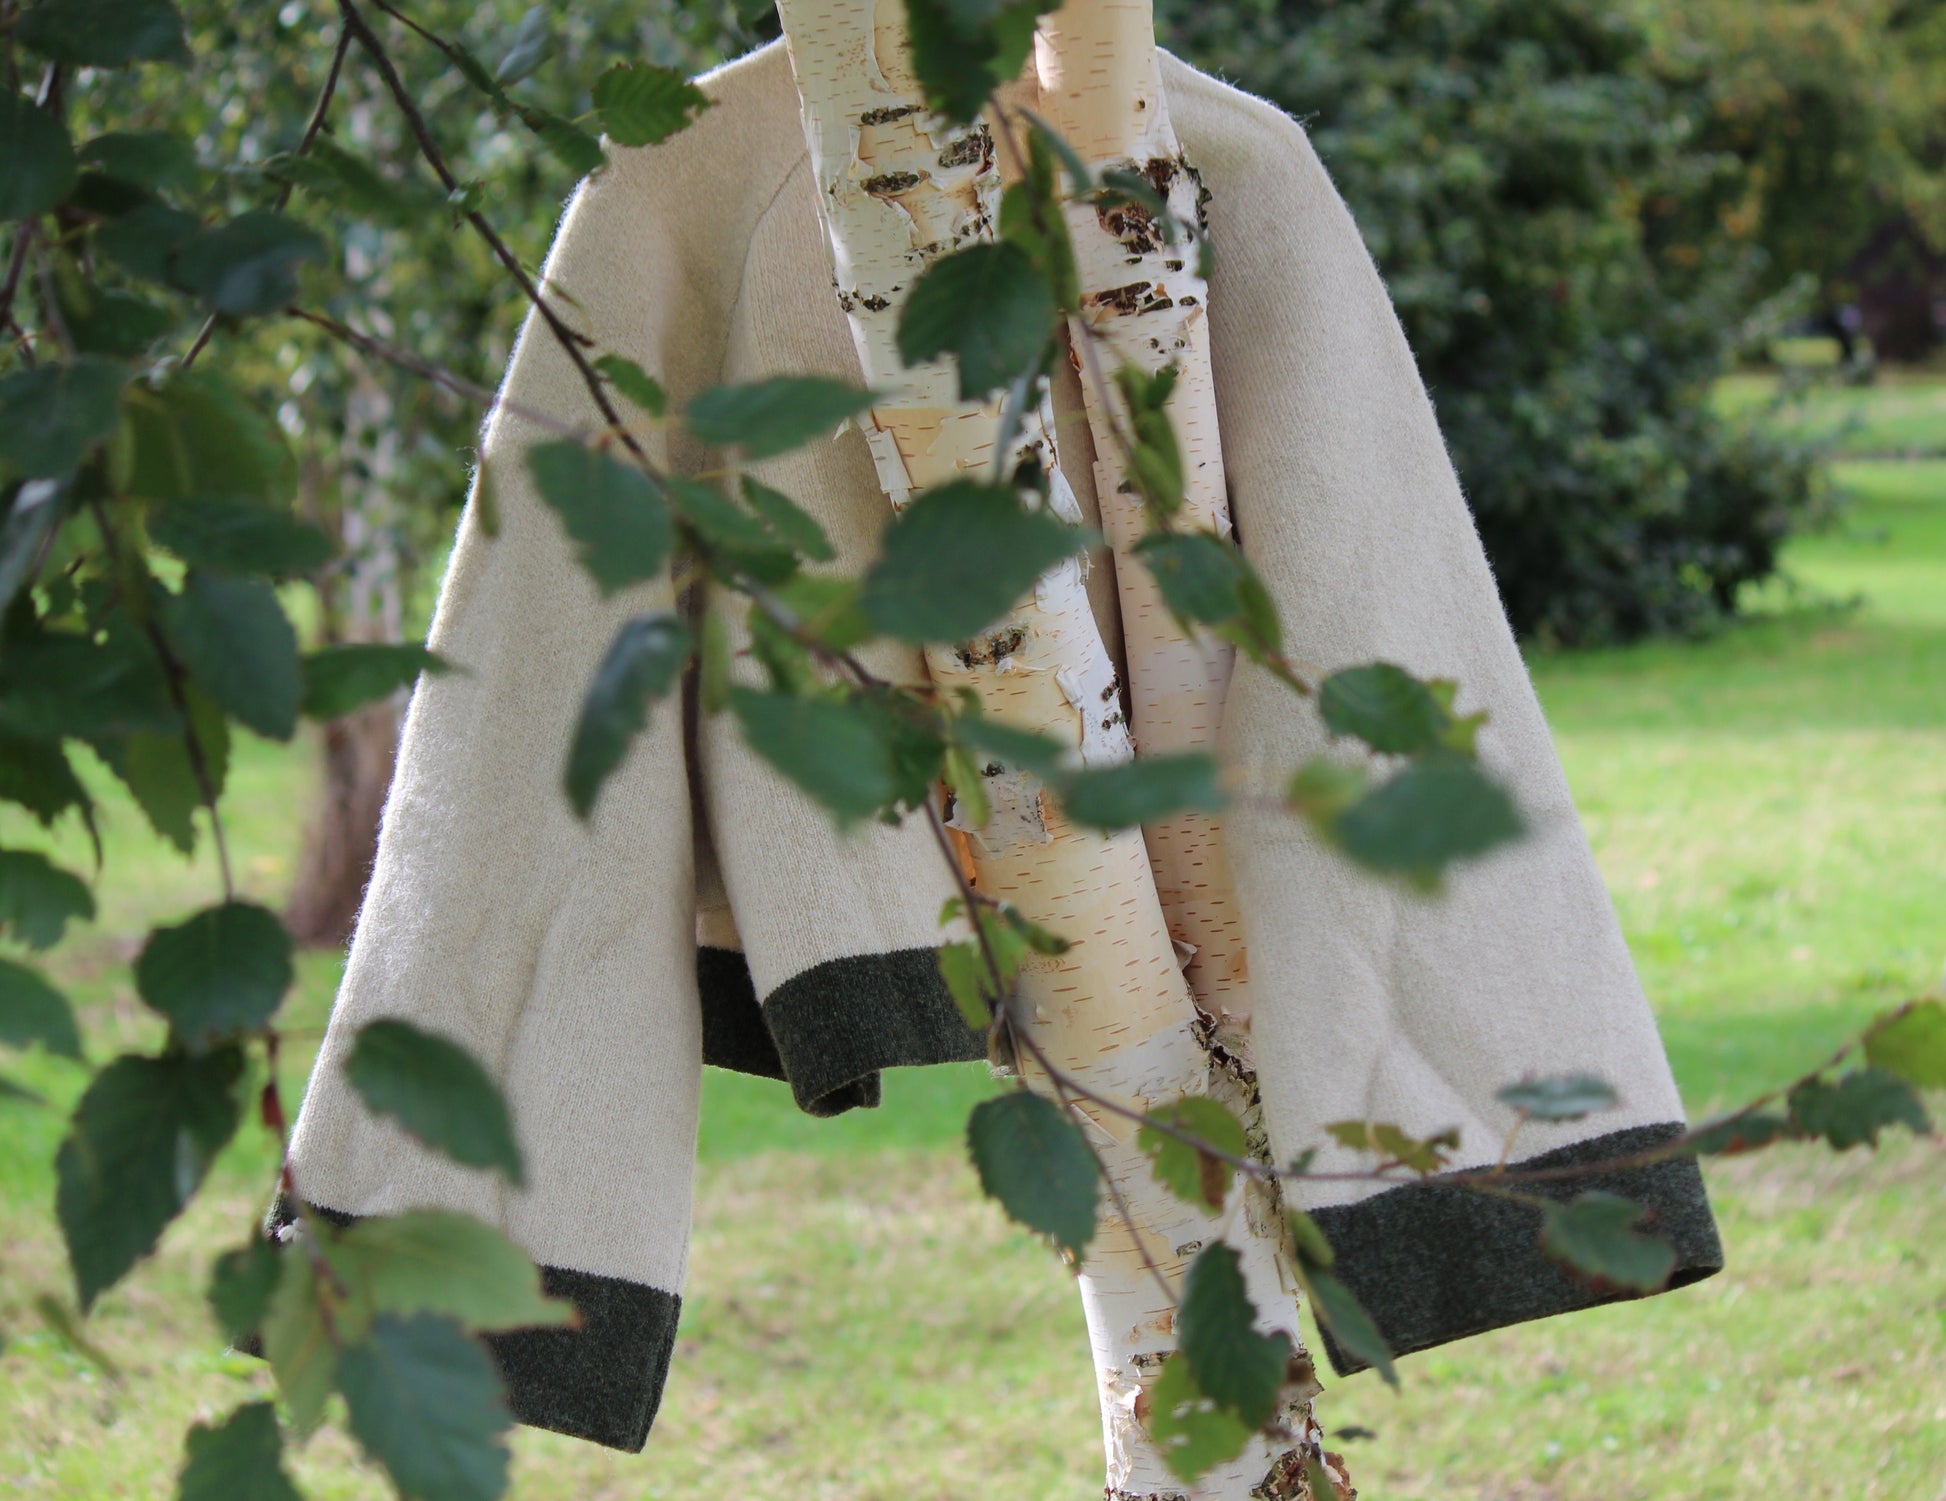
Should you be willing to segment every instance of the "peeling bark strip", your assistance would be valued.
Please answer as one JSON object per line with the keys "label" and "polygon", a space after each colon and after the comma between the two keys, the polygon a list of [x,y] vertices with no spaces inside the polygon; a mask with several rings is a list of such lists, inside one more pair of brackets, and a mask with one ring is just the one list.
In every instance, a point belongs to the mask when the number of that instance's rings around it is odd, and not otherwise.
{"label": "peeling bark strip", "polygon": [[[988,128],[949,129],[925,112],[905,55],[902,0],[782,0],[781,9],[838,287],[869,384],[896,392],[862,421],[881,485],[896,509],[922,489],[992,469],[1002,422],[998,403],[962,403],[950,364],[904,369],[895,346],[898,311],[914,279],[938,255],[993,237],[1001,188]],[[1033,957],[1019,976],[1020,1020],[1051,1061],[1101,1094],[1139,1112],[1194,1094],[1214,1094],[1241,1111],[1253,1105],[1254,1083],[1217,1064],[1179,961],[1142,834],[1103,835],[1068,825],[1033,775],[995,763],[982,769],[993,814],[982,828],[962,830],[982,894],[1014,903],[1028,918],[1076,942],[1065,955]],[[1299,1496],[1319,1450],[1308,1379],[1287,1385],[1279,1416],[1289,1436],[1276,1444],[1256,1434],[1241,1455],[1187,1489],[1171,1474],[1141,1420],[1163,1358],[1175,1349],[1174,1307],[1148,1268],[1176,1291],[1200,1247],[1223,1237],[1240,1251],[1247,1283],[1267,1323],[1297,1338],[1295,1287],[1275,1198],[1235,1186],[1220,1213],[1180,1202],[1156,1180],[1127,1119],[1092,1107],[1084,1123],[1130,1216],[1106,1213],[1079,1273],[1098,1382],[1107,1462],[1105,1495],[1118,1501]],[[1113,664],[1089,604],[1080,560],[1062,562],[978,641],[928,650],[928,666],[941,688],[968,687],[992,717],[1065,740],[1088,765],[1118,764],[1133,754]],[[1080,510],[1057,464],[1051,404],[1045,395],[1028,414],[1020,449],[1046,472],[1050,507],[1073,520]],[[1164,630],[1130,640],[1138,651],[1167,650]],[[1214,450],[1213,413],[1193,457]]]}

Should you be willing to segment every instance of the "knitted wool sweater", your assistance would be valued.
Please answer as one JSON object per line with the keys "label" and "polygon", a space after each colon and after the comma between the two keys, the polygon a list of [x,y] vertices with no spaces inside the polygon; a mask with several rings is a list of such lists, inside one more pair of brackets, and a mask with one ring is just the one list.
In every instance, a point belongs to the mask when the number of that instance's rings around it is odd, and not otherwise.
{"label": "knitted wool sweater", "polygon": [[[744,746],[729,719],[661,705],[586,826],[572,817],[559,782],[580,697],[621,621],[672,602],[667,585],[600,597],[527,477],[522,451],[547,436],[523,412],[599,426],[583,385],[552,339],[529,320],[483,443],[500,525],[467,508],[429,643],[462,670],[421,683],[410,709],[376,862],[339,998],[293,1134],[296,1184],[333,1219],[445,1206],[498,1224],[542,1265],[547,1290],[580,1306],[580,1325],[493,1338],[519,1419],[629,1450],[643,1445],[671,1361],[688,1243],[701,1065],[782,1077],[813,1115],[877,1104],[880,1069],[983,1056],[939,980],[933,957],[950,878],[919,821],[844,832]],[[1620,1107],[1580,1122],[1528,1125],[1517,1138],[1524,1162],[1561,1168],[1624,1157],[1681,1131],[1681,1104],[1406,342],[1357,230],[1296,122],[1166,56],[1163,75],[1178,133],[1210,192],[1212,351],[1239,540],[1272,591],[1295,655],[1326,670],[1382,659],[1462,684],[1463,706],[1490,710],[1480,755],[1515,790],[1533,831],[1520,843],[1461,870],[1436,901],[1408,895],[1356,871],[1286,814],[1238,806],[1226,834],[1249,944],[1257,1060],[1271,1147],[1280,1161],[1322,1142],[1322,1123],[1356,1118],[1461,1134],[1460,1166],[1494,1162],[1515,1119],[1495,1092],[1518,1077],[1591,1070],[1620,1088]],[[774,43],[701,79],[716,106],[663,146],[612,152],[572,199],[545,269],[546,285],[591,338],[656,374],[676,404],[709,385],[792,371],[859,379],[853,343],[834,295],[787,55]],[[1540,1256],[1533,1211],[1457,1189],[1324,1183],[1297,1191],[1339,1250],[1339,1268],[1399,1353],[1605,1299]],[[464,1044],[503,1085],[527,1164],[525,1187],[453,1164],[367,1113],[339,1067],[358,1026],[398,1015]],[[888,512],[862,437],[850,430],[757,470],[819,517],[849,572],[870,561]],[[1677,1250],[1676,1286],[1716,1271],[1722,1256],[1694,1161],[1679,1160],[1549,1184],[1564,1196],[1599,1186],[1646,1203]],[[1225,713],[1226,754],[1246,766],[1286,771],[1323,746],[1315,714],[1262,671],[1240,662]],[[714,460],[678,434],[654,439],[655,458],[679,473]],[[918,654],[880,644],[874,670],[917,682]],[[1362,1165],[1325,1140],[1319,1170]],[[1079,411],[1071,376],[1056,408]]]}

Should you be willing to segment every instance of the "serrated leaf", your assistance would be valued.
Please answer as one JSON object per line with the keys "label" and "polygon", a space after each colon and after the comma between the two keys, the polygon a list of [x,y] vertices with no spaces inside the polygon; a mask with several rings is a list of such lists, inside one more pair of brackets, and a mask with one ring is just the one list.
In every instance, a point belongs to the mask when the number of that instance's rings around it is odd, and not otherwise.
{"label": "serrated leaf", "polygon": [[1079,1258],[1095,1234],[1099,1185],[1097,1164],[1076,1124],[1056,1104],[1022,1089],[979,1103],[972,1112],[968,1124],[969,1149],[983,1188],[1020,1224],[1051,1237],[1057,1245]]}
{"label": "serrated leaf", "polygon": [[907,0],[905,11],[910,60],[929,105],[955,124],[975,120],[990,93],[1017,77],[1031,48],[1037,17],[1047,0]]}
{"label": "serrated leaf", "polygon": [[1677,1261],[1673,1248],[1658,1238],[1640,1233],[1633,1228],[1646,1214],[1643,1205],[1619,1196],[1599,1191],[1580,1194],[1569,1204],[1549,1203],[1544,1210],[1542,1245],[1546,1253],[1597,1284],[1640,1292],[1651,1292],[1664,1287]]}
{"label": "serrated leaf", "polygon": [[[156,832],[186,855],[194,851],[196,835],[195,816],[205,803],[204,791],[180,727],[165,733],[140,731],[105,752],[105,758],[127,787]],[[229,747],[227,723],[213,702],[192,685],[190,689],[191,720],[204,767],[210,778],[212,796],[220,796],[226,775]]]}
{"label": "serrated leaf", "polygon": [[647,63],[618,63],[599,76],[593,88],[593,102],[605,133],[619,144],[635,148],[659,143],[680,131],[713,102],[679,71]]}
{"label": "serrated leaf", "polygon": [[1496,1096],[1501,1102],[1533,1119],[1550,1122],[1578,1120],[1592,1113],[1612,1108],[1618,1103],[1618,1096],[1612,1085],[1592,1074],[1575,1074],[1528,1079],[1500,1089]]}
{"label": "serrated leaf", "polygon": [[1179,1479],[1192,1483],[1209,1470],[1240,1455],[1254,1430],[1201,1391],[1186,1359],[1179,1352],[1168,1357],[1156,1381],[1147,1394],[1147,1426],[1166,1464]]}
{"label": "serrated leaf", "polygon": [[1873,1023],[1864,1036],[1864,1056],[1873,1065],[1919,1088],[1946,1088],[1946,1002],[1928,999],[1911,1002]]}
{"label": "serrated leaf", "polygon": [[617,354],[610,353],[593,360],[593,367],[604,376],[614,388],[635,405],[652,416],[661,417],[665,413],[667,401],[665,389],[637,363]]}
{"label": "serrated leaf", "polygon": [[573,1303],[545,1296],[538,1267],[502,1231],[464,1214],[438,1210],[417,1210],[397,1215],[358,1220],[331,1239],[326,1256],[346,1288],[345,1327],[361,1333],[378,1314],[432,1313],[452,1319],[471,1332],[562,1325],[575,1319]]}
{"label": "serrated leaf", "polygon": [[1412,755],[1437,745],[1452,716],[1420,679],[1392,664],[1376,663],[1332,673],[1320,686],[1318,700],[1319,715],[1333,734],[1358,737],[1377,752]]}
{"label": "serrated leaf", "polygon": [[205,495],[187,498],[158,508],[150,518],[149,533],[153,540],[192,566],[281,578],[318,569],[331,559],[336,547],[322,530],[281,510],[242,498]]}
{"label": "serrated leaf", "polygon": [[198,1422],[189,1429],[186,1440],[186,1457],[177,1492],[177,1501],[302,1501],[283,1468],[282,1440],[273,1403],[256,1401],[237,1408],[222,1425],[212,1427]]}
{"label": "serrated leaf", "polygon": [[275,421],[218,371],[199,368],[174,373],[161,388],[135,387],[128,393],[125,430],[131,446],[124,487],[131,495],[152,500],[177,501],[205,496],[246,497],[280,506],[288,502],[296,488],[296,460]]}
{"label": "serrated leaf", "polygon": [[0,1044],[22,1050],[37,1044],[53,1054],[79,1061],[82,1057],[81,1037],[73,1012],[65,996],[36,971],[0,957]]}
{"label": "serrated leaf", "polygon": [[733,687],[728,700],[741,725],[746,742],[759,755],[843,821],[870,816],[892,800],[895,789],[890,756],[871,719],[849,703]]}
{"label": "serrated leaf", "polygon": [[247,1245],[222,1253],[213,1264],[206,1296],[218,1327],[227,1340],[235,1341],[260,1331],[268,1314],[286,1261],[262,1236],[253,1236]]}
{"label": "serrated leaf", "polygon": [[599,139],[572,122],[548,111],[520,105],[516,111],[523,123],[536,133],[548,151],[578,176],[586,176],[598,170],[605,164],[606,156]]}
{"label": "serrated leaf", "polygon": [[644,472],[570,439],[537,445],[527,453],[527,462],[543,500],[557,513],[576,546],[581,563],[604,594],[612,594],[631,585],[661,577],[674,534],[668,508],[656,481]]}
{"label": "serrated leaf", "polygon": [[57,1209],[83,1310],[153,1250],[161,1234],[195,1194],[212,1160],[233,1135],[242,1116],[235,1089],[244,1067],[242,1050],[228,1047],[202,1056],[119,1057],[97,1075],[77,1105],[68,1135],[57,1152]]}
{"label": "serrated leaf", "polygon": [[1868,1066],[1843,1075],[1833,1083],[1814,1078],[1794,1086],[1787,1098],[1791,1121],[1798,1134],[1822,1138],[1839,1151],[1860,1145],[1876,1146],[1879,1133],[1894,1125],[1904,1125],[1916,1135],[1929,1135],[1932,1125],[1913,1087],[1902,1078],[1880,1067]]}
{"label": "serrated leaf", "polygon": [[28,810],[43,827],[50,827],[68,808],[78,808],[92,827],[92,801],[70,765],[64,747],[57,741],[32,739],[0,731],[0,800],[10,801]]}
{"label": "serrated leaf", "polygon": [[1220,768],[1213,757],[1199,752],[1145,758],[1115,766],[1081,770],[1067,775],[1058,787],[1063,812],[1074,823],[1105,830],[1116,830],[1166,818],[1183,811],[1217,811],[1225,801],[1219,785]]}
{"label": "serrated leaf", "polygon": [[835,550],[820,524],[786,495],[745,475],[740,482],[741,491],[746,502],[782,544],[811,561],[828,562],[836,558]]}
{"label": "serrated leaf", "polygon": [[1217,628],[1221,634],[1245,638],[1261,650],[1276,651],[1281,643],[1281,629],[1265,588],[1237,546],[1209,532],[1152,534],[1138,543],[1135,549],[1155,579],[1170,610],[1181,619]]}
{"label": "serrated leaf", "polygon": [[779,584],[797,570],[796,558],[759,519],[736,506],[711,483],[689,479],[668,480],[665,493],[670,505],[718,558],[766,584]]}
{"label": "serrated leaf", "polygon": [[[1137,1135],[1138,1148],[1152,1159],[1155,1177],[1182,1201],[1212,1210],[1221,1210],[1237,1171],[1231,1164],[1152,1125],[1143,1125]],[[1246,1155],[1248,1147],[1244,1129],[1233,1113],[1220,1102],[1206,1096],[1187,1096],[1149,1112],[1156,1118],[1194,1136],[1216,1150],[1238,1158]]]}
{"label": "serrated leaf", "polygon": [[55,61],[78,66],[117,67],[140,62],[183,62],[189,57],[181,18],[171,0],[40,0],[19,17],[14,33],[23,45]]}
{"label": "serrated leaf", "polygon": [[843,382],[812,376],[781,376],[750,383],[713,387],[695,396],[686,409],[683,417],[694,438],[716,447],[740,447],[749,459],[772,457],[834,433],[839,425],[872,405],[878,393]]}
{"label": "serrated leaf", "polygon": [[1220,1240],[1199,1251],[1188,1272],[1175,1322],[1181,1351],[1201,1391],[1254,1429],[1270,1420],[1293,1348],[1289,1336],[1280,1331],[1266,1334],[1255,1329],[1256,1310],[1247,1293],[1238,1252]]}
{"label": "serrated leaf", "polygon": [[363,1025],[344,1066],[347,1077],[370,1111],[396,1121],[406,1132],[465,1166],[500,1169],[516,1186],[523,1182],[523,1166],[507,1106],[498,1086],[471,1054],[455,1043],[398,1019],[383,1019]]}
{"label": "serrated leaf", "polygon": [[120,395],[133,373],[128,365],[96,356],[80,356],[64,364],[45,364],[0,378],[0,466],[26,478],[58,478],[77,468],[93,445],[109,437],[118,425]]}
{"label": "serrated leaf", "polygon": [[1088,545],[1088,535],[1043,511],[1026,511],[1012,490],[963,479],[922,493],[885,531],[880,556],[866,575],[861,601],[867,617],[881,632],[912,642],[957,642],[974,636],[1005,613],[1048,567]]}
{"label": "serrated leaf", "polygon": [[333,720],[412,685],[422,673],[437,675],[450,670],[450,665],[421,644],[349,643],[322,648],[303,657],[302,668],[305,686],[302,711],[305,717],[321,721]]}
{"label": "serrated leaf", "polygon": [[260,905],[234,900],[201,912],[179,925],[157,929],[150,936],[134,968],[141,999],[170,1022],[173,1034],[192,1049],[202,1049],[232,1034],[257,1029],[270,1022],[294,980],[291,938],[276,915]]}
{"label": "serrated leaf", "polygon": [[380,1314],[366,1338],[341,1352],[336,1381],[345,1398],[351,1431],[364,1449],[388,1471],[401,1497],[411,1501],[495,1501],[506,1489],[509,1456],[504,1435],[512,1424],[492,1357],[452,1320],[424,1313],[407,1317]]}
{"label": "serrated leaf", "polygon": [[290,302],[297,293],[297,270],[302,265],[326,260],[325,241],[310,228],[270,211],[250,211],[219,225],[201,231],[178,247],[170,259],[172,277],[179,286],[202,299],[213,311],[239,318],[273,312]]}
{"label": "serrated leaf", "polygon": [[1330,823],[1332,833],[1348,856],[1375,870],[1405,875],[1423,884],[1435,884],[1447,867],[1461,860],[1478,857],[1521,836],[1525,826],[1508,792],[1469,758],[1439,750],[1415,761],[1364,795]]}
{"label": "serrated leaf", "polygon": [[53,865],[43,854],[25,851],[0,851],[0,935],[8,934],[31,949],[44,950],[59,942],[70,919],[91,920],[95,915],[95,903],[86,885],[78,877]]}
{"label": "serrated leaf", "polygon": [[306,690],[296,634],[271,585],[261,580],[192,567],[179,594],[164,596],[163,627],[178,658],[214,701],[238,721],[270,739],[287,741],[294,732]]}
{"label": "serrated leaf", "polygon": [[576,815],[587,819],[607,777],[620,765],[636,735],[647,725],[650,705],[666,695],[680,678],[692,644],[686,623],[671,614],[637,616],[624,625],[613,640],[583,700],[565,772],[565,786]]}
{"label": "serrated leaf", "polygon": [[56,114],[38,107],[10,85],[0,95],[0,222],[31,219],[64,200],[76,185],[77,173],[73,149],[65,125]]}
{"label": "serrated leaf", "polygon": [[1015,244],[991,243],[972,246],[935,260],[915,282],[900,313],[897,339],[900,357],[908,367],[950,355],[957,361],[961,398],[976,401],[1038,365],[1049,344],[1058,310],[1055,295],[1029,255]]}
{"label": "serrated leaf", "polygon": [[1386,1383],[1396,1389],[1399,1384],[1391,1352],[1376,1324],[1348,1286],[1331,1272],[1314,1263],[1301,1268],[1300,1279],[1312,1303],[1314,1314],[1343,1351],[1379,1372]]}

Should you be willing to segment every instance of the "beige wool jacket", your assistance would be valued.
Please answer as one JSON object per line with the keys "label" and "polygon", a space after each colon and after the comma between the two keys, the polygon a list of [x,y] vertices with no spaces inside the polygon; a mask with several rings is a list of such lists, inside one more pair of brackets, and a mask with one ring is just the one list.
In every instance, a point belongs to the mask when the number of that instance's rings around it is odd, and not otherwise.
{"label": "beige wool jacket", "polygon": [[[982,1055],[938,979],[933,955],[950,878],[918,821],[845,833],[741,744],[732,721],[662,704],[584,826],[559,790],[577,706],[614,631],[629,615],[672,603],[666,585],[601,599],[529,482],[521,453],[544,437],[523,410],[597,428],[600,419],[556,343],[529,320],[484,439],[499,535],[467,508],[429,643],[462,671],[421,682],[411,706],[377,859],[339,998],[294,1131],[298,1191],[337,1219],[438,1205],[497,1223],[541,1263],[549,1290],[580,1305],[581,1327],[520,1332],[493,1340],[520,1419],[630,1450],[643,1445],[671,1361],[688,1243],[701,1066],[706,1062],[784,1078],[813,1114],[877,1104],[880,1069]],[[1619,1109],[1520,1133],[1521,1157],[1554,1167],[1616,1159],[1680,1132],[1683,1109],[1405,339],[1354,223],[1294,120],[1168,57],[1162,71],[1176,130],[1210,192],[1211,347],[1239,540],[1272,591],[1295,655],[1326,670],[1382,659],[1462,684],[1461,708],[1490,711],[1480,754],[1514,790],[1534,832],[1460,872],[1440,899],[1413,897],[1357,871],[1290,817],[1238,806],[1226,829],[1250,950],[1257,1058],[1271,1144],[1280,1161],[1320,1144],[1319,1169],[1359,1165],[1318,1128],[1346,1118],[1461,1132],[1461,1166],[1495,1161],[1514,1118],[1495,1092],[1521,1076],[1593,1071],[1620,1088]],[[641,363],[679,403],[707,386],[794,371],[858,380],[853,342],[835,297],[787,54],[773,43],[700,80],[716,103],[689,129],[653,149],[619,149],[573,196],[544,271],[550,294],[595,342]],[[1299,1193],[1339,1250],[1339,1267],[1399,1352],[1603,1300],[1540,1256],[1532,1211],[1456,1190],[1321,1184]],[[504,1086],[527,1165],[525,1188],[451,1163],[366,1112],[339,1067],[358,1026],[398,1015],[465,1045]],[[888,511],[861,434],[851,430],[759,469],[821,520],[850,573],[869,563]],[[1257,669],[1241,663],[1225,712],[1228,756],[1286,773],[1324,743],[1314,711]],[[1648,1204],[1679,1254],[1675,1285],[1710,1274],[1722,1257],[1693,1161],[1557,1183],[1562,1194],[1600,1186]],[[675,433],[653,455],[680,473],[709,468],[713,457]],[[885,646],[877,670],[918,680],[917,652]]]}

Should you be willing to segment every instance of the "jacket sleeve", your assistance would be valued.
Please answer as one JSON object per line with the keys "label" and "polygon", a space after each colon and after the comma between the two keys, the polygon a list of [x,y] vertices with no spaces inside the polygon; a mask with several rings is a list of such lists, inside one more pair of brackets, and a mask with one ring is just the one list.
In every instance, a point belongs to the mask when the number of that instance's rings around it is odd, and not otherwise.
{"label": "jacket sleeve", "polygon": [[[1284,812],[1239,806],[1228,818],[1227,839],[1247,925],[1257,1061],[1271,1142],[1281,1161],[1316,1145],[1319,1172],[1370,1164],[1324,1137],[1322,1126],[1341,1119],[1394,1123],[1418,1135],[1459,1128],[1458,1168],[1495,1163],[1516,1120],[1495,1092],[1522,1077],[1594,1072],[1620,1090],[1620,1108],[1570,1123],[1526,1125],[1515,1140],[1519,1167],[1570,1168],[1638,1155],[1684,1130],[1682,1104],[1407,343],[1359,233],[1300,127],[1280,111],[1170,60],[1165,80],[1186,151],[1210,190],[1212,352],[1239,541],[1274,595],[1292,653],[1324,672],[1380,659],[1461,684],[1461,711],[1488,710],[1480,756],[1513,791],[1531,828],[1523,841],[1454,872],[1440,898],[1416,897],[1358,871]],[[1307,1184],[1299,1196],[1338,1249],[1340,1270],[1398,1353],[1614,1297],[1575,1278],[1540,1254],[1538,1212],[1457,1188]],[[1686,1156],[1623,1172],[1562,1177],[1540,1191],[1563,1197],[1598,1188],[1637,1200],[1676,1249],[1675,1287],[1717,1271],[1722,1255],[1696,1163]],[[1244,768],[1275,779],[1326,747],[1314,707],[1243,663],[1226,706],[1226,749]],[[1329,1346],[1341,1372],[1360,1363]]]}

